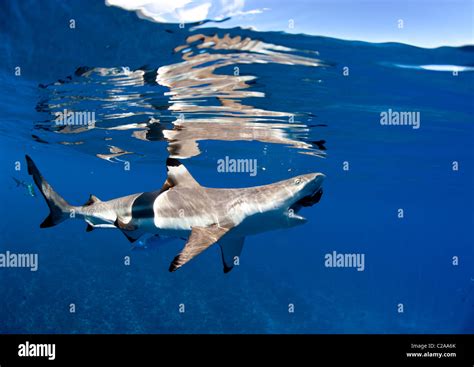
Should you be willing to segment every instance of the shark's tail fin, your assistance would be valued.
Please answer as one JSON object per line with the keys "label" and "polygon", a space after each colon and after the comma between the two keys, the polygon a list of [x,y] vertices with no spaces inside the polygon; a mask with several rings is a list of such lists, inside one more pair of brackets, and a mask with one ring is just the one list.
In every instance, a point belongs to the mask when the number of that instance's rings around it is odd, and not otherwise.
{"label": "shark's tail fin", "polygon": [[28,174],[32,176],[35,183],[45,199],[50,209],[50,213],[46,219],[41,223],[40,227],[45,228],[54,226],[66,220],[69,216],[69,212],[73,207],[70,205],[57,193],[53,189],[41,174],[33,161],[27,154],[25,157],[27,162],[28,170]]}

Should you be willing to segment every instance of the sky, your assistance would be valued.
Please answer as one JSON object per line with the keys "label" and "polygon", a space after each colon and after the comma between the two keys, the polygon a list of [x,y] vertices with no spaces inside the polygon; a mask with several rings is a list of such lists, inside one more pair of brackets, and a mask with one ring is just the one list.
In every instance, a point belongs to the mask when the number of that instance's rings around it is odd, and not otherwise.
{"label": "sky", "polygon": [[[474,23],[474,0],[318,0],[145,0],[106,0],[106,4],[119,6],[130,11],[136,11],[149,20],[168,23],[193,22],[208,19],[221,19],[231,16],[230,20],[217,24],[224,29],[238,26],[255,29],[259,31],[284,31],[290,33],[301,33],[372,42],[399,42],[422,47],[459,46],[474,43],[473,27]],[[214,22],[208,26],[217,26]]]}

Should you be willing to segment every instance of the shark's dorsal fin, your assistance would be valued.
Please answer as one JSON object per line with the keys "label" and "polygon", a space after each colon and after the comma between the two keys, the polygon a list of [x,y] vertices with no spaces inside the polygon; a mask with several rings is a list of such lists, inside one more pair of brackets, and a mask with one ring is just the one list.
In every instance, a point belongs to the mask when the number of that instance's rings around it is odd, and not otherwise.
{"label": "shark's dorsal fin", "polygon": [[92,194],[91,193],[89,198],[83,206],[88,206],[98,202],[101,202],[101,200],[96,197],[96,196]]}
{"label": "shark's dorsal fin", "polygon": [[170,265],[169,271],[173,272],[185,264],[199,254],[215,243],[231,229],[231,227],[222,227],[214,224],[208,227],[192,227],[192,231],[187,243],[183,249],[174,259]]}
{"label": "shark's dorsal fin", "polygon": [[168,185],[171,187],[177,186],[186,187],[194,187],[192,188],[200,187],[199,183],[195,180],[189,172],[181,162],[176,159],[172,158],[168,158],[166,162],[167,166],[168,176],[164,186]]}
{"label": "shark's dorsal fin", "polygon": [[243,237],[234,237],[225,237],[220,240],[219,243],[221,250],[223,265],[223,269],[224,273],[228,273],[233,269],[236,258],[239,258],[241,254],[245,238]]}

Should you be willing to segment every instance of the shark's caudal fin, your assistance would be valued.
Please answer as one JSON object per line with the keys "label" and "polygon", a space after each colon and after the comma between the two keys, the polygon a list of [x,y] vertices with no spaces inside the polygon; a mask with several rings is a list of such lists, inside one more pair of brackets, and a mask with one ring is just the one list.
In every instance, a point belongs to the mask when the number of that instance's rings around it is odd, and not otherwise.
{"label": "shark's caudal fin", "polygon": [[56,193],[46,180],[42,176],[32,159],[27,154],[25,157],[27,162],[28,174],[32,176],[34,181],[47,203],[50,209],[50,213],[46,219],[41,223],[40,227],[45,228],[54,226],[62,222],[67,219],[72,208],[60,195]]}

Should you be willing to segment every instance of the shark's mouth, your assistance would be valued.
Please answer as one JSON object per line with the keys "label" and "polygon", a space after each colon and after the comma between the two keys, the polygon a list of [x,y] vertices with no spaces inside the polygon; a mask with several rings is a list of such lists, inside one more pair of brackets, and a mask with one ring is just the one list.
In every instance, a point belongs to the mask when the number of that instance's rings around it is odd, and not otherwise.
{"label": "shark's mouth", "polygon": [[312,194],[304,197],[296,202],[294,205],[297,208],[302,206],[305,207],[311,206],[319,202],[323,194],[323,191],[321,187],[318,191],[316,191]]}

